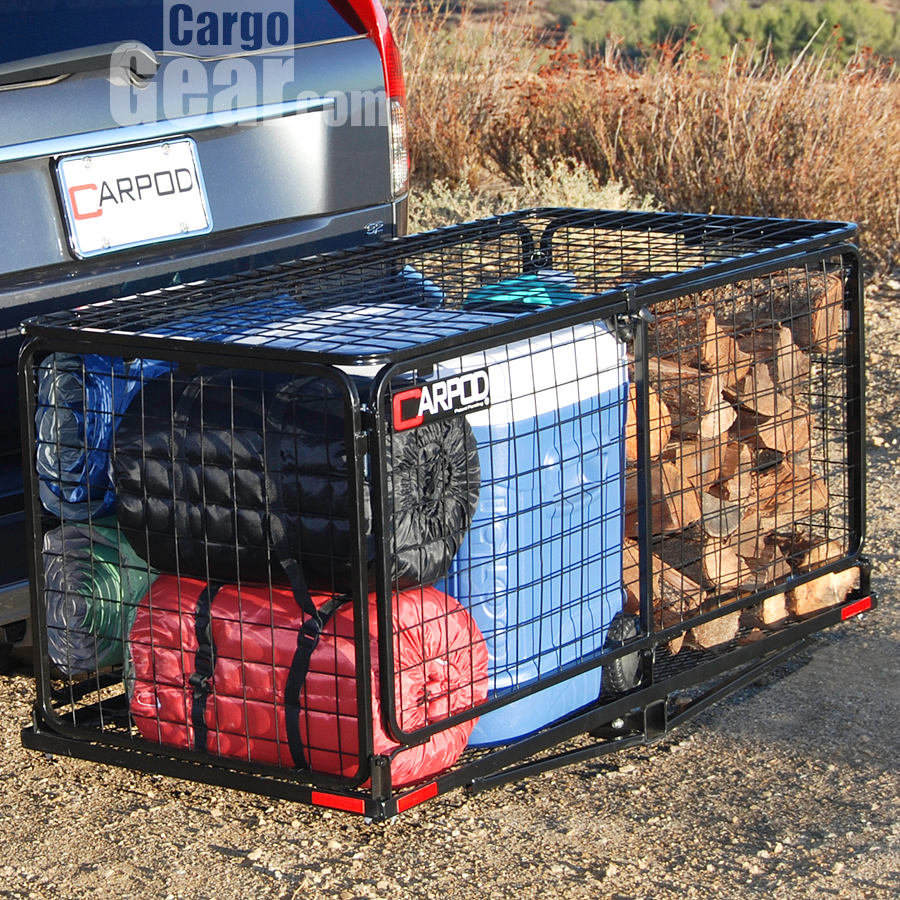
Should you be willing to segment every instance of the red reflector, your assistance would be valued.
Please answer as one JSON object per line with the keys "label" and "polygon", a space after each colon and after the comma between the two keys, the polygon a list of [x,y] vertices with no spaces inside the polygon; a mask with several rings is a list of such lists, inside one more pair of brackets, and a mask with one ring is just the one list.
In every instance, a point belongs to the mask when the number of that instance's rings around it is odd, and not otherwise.
{"label": "red reflector", "polygon": [[427,785],[413,792],[398,799],[397,804],[398,812],[402,812],[431,798],[437,796],[438,792],[438,787],[436,782]]}
{"label": "red reflector", "polygon": [[365,814],[365,802],[360,798],[354,798],[313,791],[311,796],[311,800],[314,805],[326,807],[354,813]]}
{"label": "red reflector", "polygon": [[844,607],[841,611],[841,619],[845,620],[870,609],[872,605],[871,597],[867,596]]}

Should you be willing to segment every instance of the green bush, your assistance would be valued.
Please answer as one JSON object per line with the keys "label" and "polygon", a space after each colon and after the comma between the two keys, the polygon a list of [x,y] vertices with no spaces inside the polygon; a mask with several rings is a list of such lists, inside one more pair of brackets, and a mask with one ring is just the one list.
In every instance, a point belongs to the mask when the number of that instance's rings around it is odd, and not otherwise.
{"label": "green bush", "polygon": [[846,62],[857,48],[865,46],[886,57],[900,57],[900,22],[896,16],[864,0],[779,0],[754,7],[744,0],[733,0],[717,15],[706,0],[616,0],[575,5],[560,0],[550,7],[560,24],[567,28],[575,43],[590,53],[604,53],[609,37],[614,37],[620,48],[630,55],[640,54],[654,45],[666,43],[694,42],[713,58],[727,55],[735,43],[749,40],[759,47],[769,46],[775,59],[783,63],[790,62],[811,41],[818,48],[832,41],[836,44],[835,61]]}

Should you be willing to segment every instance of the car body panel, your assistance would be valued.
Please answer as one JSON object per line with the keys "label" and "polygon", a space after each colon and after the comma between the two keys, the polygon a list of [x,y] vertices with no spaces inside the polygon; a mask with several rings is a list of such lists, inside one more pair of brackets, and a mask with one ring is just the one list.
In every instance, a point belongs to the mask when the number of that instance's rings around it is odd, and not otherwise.
{"label": "car body panel", "polygon": [[[382,60],[374,41],[347,28],[336,38],[304,43],[302,34],[295,35],[294,45],[244,54],[185,58],[168,50],[160,53],[157,73],[144,81],[116,68],[82,72],[37,83],[0,87],[0,294],[0,405],[7,411],[0,428],[0,626],[23,612],[25,544],[16,370],[19,345],[18,323],[26,318],[65,307],[266,265],[402,234],[406,227],[406,197],[391,197],[389,131]],[[195,143],[213,226],[209,232],[79,259],[73,251],[61,202],[57,171],[59,158],[163,141],[168,137],[190,137]],[[302,0],[294,9],[310,9],[323,0]],[[178,78],[188,87],[179,94]]]}

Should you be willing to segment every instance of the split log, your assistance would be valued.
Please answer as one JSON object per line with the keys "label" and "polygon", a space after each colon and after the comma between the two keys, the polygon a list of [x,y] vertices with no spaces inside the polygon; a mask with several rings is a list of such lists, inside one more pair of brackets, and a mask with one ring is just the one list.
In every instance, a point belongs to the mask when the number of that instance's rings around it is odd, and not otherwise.
{"label": "split log", "polygon": [[723,539],[732,535],[738,530],[742,516],[743,508],[740,503],[721,498],[708,493],[702,493],[702,500],[703,526],[705,534],[714,539]]}
{"label": "split log", "polygon": [[768,282],[752,282],[731,307],[726,320],[720,319],[721,324],[740,342],[742,334],[764,328],[782,324],[789,328],[795,343],[802,352],[831,353],[839,347],[843,328],[843,306],[844,284],[838,273],[813,274],[807,279],[788,276]]}
{"label": "split log", "polygon": [[[653,556],[654,572],[659,574],[660,589],[658,603],[654,598],[654,615],[661,628],[666,628],[680,624],[696,615],[700,607],[704,593],[701,586],[674,568],[665,564],[659,557]],[[679,652],[685,640],[685,634],[681,633],[672,639],[666,647],[673,656]]]}
{"label": "split log", "polygon": [[[682,474],[672,463],[652,463],[651,470],[651,526],[653,533],[680,531],[700,519],[702,514],[699,492],[682,478]],[[638,478],[636,471],[626,475],[625,494],[625,532],[630,538],[638,535],[638,520],[637,515],[639,507]]]}
{"label": "split log", "polygon": [[768,542],[774,532],[776,523],[775,518],[762,515],[757,508],[752,507],[745,514],[741,520],[737,531],[732,537],[732,544],[740,556],[746,560],[764,559],[768,553]]}
{"label": "split log", "polygon": [[721,444],[717,441],[703,441],[696,439],[685,438],[685,439],[671,443],[664,453],[664,459],[673,463],[681,474],[682,479],[696,488],[704,491],[711,487],[719,480],[720,474],[719,465],[721,454]]}
{"label": "split log", "polygon": [[707,540],[703,547],[703,559],[704,573],[709,581],[716,586],[719,591],[725,592],[741,588],[752,589],[756,587],[756,580],[751,569],[733,547],[726,542],[722,541]]}
{"label": "split log", "polygon": [[771,627],[776,626],[784,622],[788,618],[787,599],[786,594],[780,593],[769,597],[762,601],[758,606],[760,620],[765,627]]}
{"label": "split log", "polygon": [[[648,395],[648,407],[650,458],[655,460],[669,441],[672,428],[671,416],[667,407],[653,388],[649,386]],[[637,398],[635,385],[632,381],[629,392],[625,433],[625,452],[627,461],[636,461],[638,457]]]}
{"label": "split log", "polygon": [[763,589],[785,581],[790,578],[793,573],[793,568],[783,554],[779,546],[776,534],[769,534],[762,540],[761,545],[754,556],[741,556],[756,578],[756,589]]}
{"label": "split log", "polygon": [[838,573],[829,573],[793,589],[788,596],[788,610],[794,617],[803,618],[821,610],[843,602],[849,592],[858,583],[858,570],[849,569]]}
{"label": "split log", "polygon": [[661,560],[703,588],[720,592],[731,591],[745,586],[751,588],[755,587],[755,579],[751,570],[730,544],[725,541],[714,540],[705,536],[699,528],[692,528],[688,532],[663,538],[656,541],[655,548]]}
{"label": "split log", "polygon": [[723,398],[723,380],[721,375],[705,373],[695,368],[654,357],[649,360],[650,377],[672,416],[672,426],[683,435],[714,438],[726,432],[735,422],[737,414],[733,406]]}
{"label": "split log", "polygon": [[831,353],[840,346],[844,318],[843,307],[844,287],[842,277],[834,272],[823,276],[817,275],[810,278],[811,299],[806,309],[801,308],[800,314],[791,318],[790,327],[799,348],[809,347],[821,353]]}
{"label": "split log", "polygon": [[688,631],[685,637],[685,644],[700,650],[710,649],[730,642],[737,636],[740,622],[740,611],[734,611],[695,626]]}
{"label": "split log", "polygon": [[718,323],[711,309],[668,314],[658,320],[654,333],[659,355],[665,357],[676,357],[681,365],[708,371],[721,376],[724,385],[730,385],[742,379],[751,365],[751,356],[742,350],[733,336]]}
{"label": "split log", "polygon": [[760,415],[749,411],[743,410],[735,426],[731,431],[732,436],[749,444],[752,449],[759,451],[767,449],[786,455],[804,450],[809,444],[811,436],[812,420],[809,410],[798,403],[793,403],[787,398],[779,394],[777,398],[776,414],[772,416]]}
{"label": "split log", "polygon": [[737,343],[740,349],[759,364],[765,364],[777,389],[788,396],[803,395],[810,369],[809,356],[798,347],[789,328],[774,322],[771,327],[750,332],[739,337]]}
{"label": "split log", "polygon": [[774,628],[784,623],[789,615],[787,607],[787,597],[783,592],[767,598],[744,611],[741,617],[741,623],[744,627],[761,628]]}
{"label": "split log", "polygon": [[807,520],[815,513],[828,509],[829,497],[826,483],[808,467],[794,466],[785,461],[758,474],[756,478],[757,509],[761,517],[772,521],[774,530],[788,527],[799,521]]}
{"label": "split log", "polygon": [[[693,582],[681,573],[664,563],[658,556],[651,555],[651,586],[654,616],[658,628],[665,628],[679,624],[693,615],[700,605],[704,592],[700,585]],[[626,538],[623,544],[623,582],[626,592],[625,612],[634,615],[640,613],[640,583],[639,550],[636,542]],[[684,637],[683,633],[670,641],[667,648],[671,654],[677,654],[681,647]]]}
{"label": "split log", "polygon": [[[828,573],[795,588],[788,594],[788,610],[795,617],[802,618],[824,609],[843,602],[851,589],[858,583],[858,569],[854,567],[843,571]],[[841,546],[833,542],[822,542],[813,546],[800,561],[800,570],[807,572],[812,572],[832,562],[839,560],[845,555]]]}
{"label": "split log", "polygon": [[767,417],[775,416],[781,411],[791,406],[790,401],[780,395],[773,380],[768,367],[762,363],[756,363],[751,368],[747,375],[734,386],[725,389],[725,396],[749,411]]}
{"label": "split log", "polygon": [[[640,564],[638,543],[626,537],[623,543],[623,586],[626,592],[626,598],[624,610],[627,614],[636,615],[640,612]],[[654,596],[658,592],[654,590]]]}
{"label": "split log", "polygon": [[719,475],[713,491],[724,499],[740,503],[745,507],[750,506],[756,496],[753,481],[754,462],[753,453],[748,445],[741,442],[730,441],[719,445]]}

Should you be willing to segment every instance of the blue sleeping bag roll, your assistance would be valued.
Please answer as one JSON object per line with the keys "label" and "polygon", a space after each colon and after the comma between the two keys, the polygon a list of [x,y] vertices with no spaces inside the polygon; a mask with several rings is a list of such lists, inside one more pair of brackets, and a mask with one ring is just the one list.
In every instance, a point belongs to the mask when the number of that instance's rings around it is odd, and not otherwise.
{"label": "blue sleeping bag roll", "polygon": [[80,521],[105,514],[114,508],[115,498],[111,477],[110,454],[114,432],[122,415],[147,380],[159,377],[172,369],[172,364],[160,361],[136,359],[126,362],[121,358],[87,354],[54,353],[45,358],[37,368],[36,451],[35,464],[40,480],[40,498],[46,510],[62,519]]}

